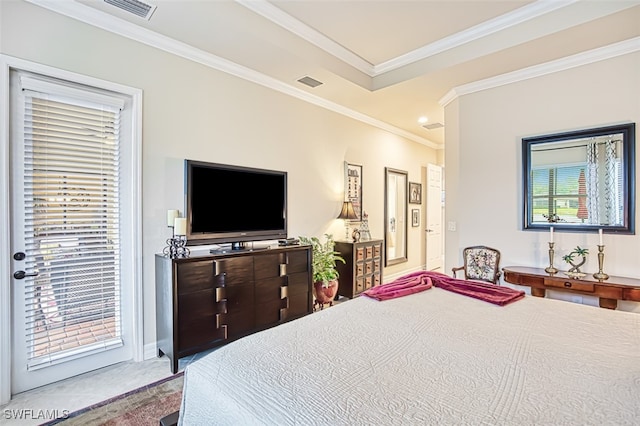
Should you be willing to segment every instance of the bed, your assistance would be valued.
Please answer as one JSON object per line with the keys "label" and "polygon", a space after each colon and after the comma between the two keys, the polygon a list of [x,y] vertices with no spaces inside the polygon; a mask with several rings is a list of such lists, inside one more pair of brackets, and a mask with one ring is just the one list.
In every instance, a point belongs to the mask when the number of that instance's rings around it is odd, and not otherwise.
{"label": "bed", "polygon": [[525,297],[503,307],[434,287],[429,290],[381,302],[362,296],[280,326],[244,338],[220,348],[187,367],[179,423],[183,425],[406,425],[421,424],[444,425],[556,425],[560,424],[627,425],[640,423],[640,315],[548,299]]}

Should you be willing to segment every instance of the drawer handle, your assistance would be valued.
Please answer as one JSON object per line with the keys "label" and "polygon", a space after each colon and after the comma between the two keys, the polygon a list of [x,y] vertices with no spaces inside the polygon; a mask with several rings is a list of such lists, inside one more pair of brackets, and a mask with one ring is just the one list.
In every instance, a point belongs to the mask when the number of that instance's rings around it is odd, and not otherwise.
{"label": "drawer handle", "polygon": [[226,299],[226,292],[224,287],[217,287],[215,290],[215,301],[218,302],[219,302]]}
{"label": "drawer handle", "polygon": [[228,313],[227,306],[227,299],[223,299],[222,301],[218,303],[219,307],[219,313],[226,314]]}
{"label": "drawer handle", "polygon": [[288,297],[281,299],[281,309],[288,309],[290,306],[290,302]]}
{"label": "drawer handle", "polygon": [[571,282],[564,282],[564,287],[569,288],[573,285],[572,284]]}
{"label": "drawer handle", "polygon": [[288,296],[288,286],[281,286],[280,289],[280,298],[283,299],[287,298]]}
{"label": "drawer handle", "polygon": [[222,273],[220,270],[220,262],[216,261],[215,260],[213,266],[214,272],[214,276],[220,276],[218,275],[226,276],[227,273],[223,271]]}
{"label": "drawer handle", "polygon": [[279,273],[281,277],[287,275],[287,264],[280,264],[280,269]]}
{"label": "drawer handle", "polygon": [[223,340],[227,340],[228,336],[228,331],[226,323],[225,325],[222,325],[221,327],[223,331]]}
{"label": "drawer handle", "polygon": [[[222,314],[218,313],[215,317],[216,325],[216,329],[226,328],[226,324],[222,324]],[[226,336],[225,337],[226,339]]]}

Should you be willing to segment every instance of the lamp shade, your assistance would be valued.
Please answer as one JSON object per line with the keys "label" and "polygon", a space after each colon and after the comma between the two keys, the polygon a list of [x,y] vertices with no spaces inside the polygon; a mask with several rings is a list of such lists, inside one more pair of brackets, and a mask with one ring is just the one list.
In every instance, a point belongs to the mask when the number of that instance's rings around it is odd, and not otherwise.
{"label": "lamp shade", "polygon": [[350,219],[350,220],[358,218],[354,210],[354,209],[353,205],[351,201],[344,201],[343,204],[342,209],[337,219]]}

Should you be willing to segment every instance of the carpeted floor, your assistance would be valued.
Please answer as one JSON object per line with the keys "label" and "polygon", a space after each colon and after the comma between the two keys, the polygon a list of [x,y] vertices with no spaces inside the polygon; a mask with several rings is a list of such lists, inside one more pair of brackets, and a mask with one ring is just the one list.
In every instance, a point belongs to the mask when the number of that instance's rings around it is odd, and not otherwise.
{"label": "carpeted floor", "polygon": [[161,418],[180,409],[183,384],[183,372],[170,377],[134,390],[72,413],[65,419],[59,419],[43,424],[42,426],[60,425],[67,426],[81,425],[86,426],[135,426],[150,425],[157,426]]}

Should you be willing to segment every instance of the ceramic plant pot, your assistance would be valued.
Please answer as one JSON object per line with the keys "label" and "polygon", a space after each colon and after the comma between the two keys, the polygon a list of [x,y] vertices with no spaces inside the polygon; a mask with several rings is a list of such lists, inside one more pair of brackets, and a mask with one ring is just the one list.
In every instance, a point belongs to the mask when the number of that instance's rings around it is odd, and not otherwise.
{"label": "ceramic plant pot", "polygon": [[338,290],[338,280],[332,280],[327,283],[320,281],[314,282],[313,289],[313,295],[315,299],[314,304],[314,310],[318,305],[322,310],[325,304],[329,304],[331,306],[336,295]]}

